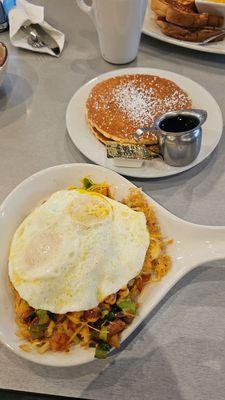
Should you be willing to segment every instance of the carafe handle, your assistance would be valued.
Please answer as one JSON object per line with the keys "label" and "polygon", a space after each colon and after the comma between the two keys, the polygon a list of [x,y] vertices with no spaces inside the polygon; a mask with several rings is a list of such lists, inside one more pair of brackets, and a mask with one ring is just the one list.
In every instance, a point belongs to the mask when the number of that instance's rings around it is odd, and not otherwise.
{"label": "carafe handle", "polygon": [[91,6],[87,5],[85,1],[83,0],[76,0],[78,7],[84,12],[89,15],[91,19],[92,19],[94,23],[95,22],[93,8],[93,2]]}

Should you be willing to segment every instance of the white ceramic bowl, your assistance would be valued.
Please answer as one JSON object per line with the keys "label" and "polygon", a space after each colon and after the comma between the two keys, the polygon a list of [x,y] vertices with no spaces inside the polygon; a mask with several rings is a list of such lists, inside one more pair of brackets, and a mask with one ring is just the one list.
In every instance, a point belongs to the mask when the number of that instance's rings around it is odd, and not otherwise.
{"label": "white ceramic bowl", "polygon": [[215,15],[222,16],[224,17],[223,27],[225,27],[225,7],[225,3],[216,2],[216,1],[199,0],[195,0],[195,3],[198,11],[201,13],[205,12],[211,15]]}
{"label": "white ceramic bowl", "polygon": [[3,46],[5,51],[5,60],[2,66],[0,66],[0,86],[1,86],[5,78],[6,73],[7,69],[8,59],[8,51],[6,45],[4,43],[0,42],[0,52],[1,50],[1,46]]}
{"label": "white ceramic bowl", "polygon": [[[48,352],[42,355],[34,352],[28,353],[19,348],[20,340],[15,334],[17,328],[14,319],[13,300],[8,278],[8,255],[11,239],[17,227],[22,221],[34,208],[38,204],[55,191],[66,188],[70,185],[79,185],[82,178],[89,175],[95,182],[108,182],[115,190],[116,199],[120,200],[128,194],[129,188],[134,187],[128,180],[114,172],[99,166],[88,164],[70,164],[56,166],[39,172],[27,179],[13,190],[0,207],[0,313],[0,339],[7,347],[20,356],[36,363],[54,366],[72,366],[94,361],[94,349],[85,350],[76,345],[69,353],[54,353]],[[123,332],[122,340],[126,339],[137,327],[154,307],[165,295],[169,290],[179,279],[196,266],[206,261],[225,257],[224,239],[225,235],[225,227],[214,227],[200,226],[183,221],[170,213],[147,196],[145,197],[153,204],[163,232],[169,238],[173,238],[174,242],[168,249],[172,259],[172,269],[161,282],[147,286],[140,300],[139,312],[129,327]]]}

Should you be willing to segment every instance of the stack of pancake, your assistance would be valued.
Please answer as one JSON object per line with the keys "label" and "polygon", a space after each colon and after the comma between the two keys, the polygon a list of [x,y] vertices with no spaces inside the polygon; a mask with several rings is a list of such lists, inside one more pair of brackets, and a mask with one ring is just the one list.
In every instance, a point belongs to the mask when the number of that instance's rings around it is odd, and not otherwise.
{"label": "stack of pancake", "polygon": [[[140,74],[133,74],[113,77],[96,84],[89,95],[86,105],[87,119],[90,128],[94,135],[104,144],[110,140],[120,143],[137,143],[134,137],[135,131],[139,128],[153,128],[155,119],[161,115],[169,111],[191,108],[192,103],[187,94],[172,81],[157,76]],[[153,151],[157,149],[158,139],[157,134],[154,132],[147,132],[142,135],[138,142],[150,146]]]}

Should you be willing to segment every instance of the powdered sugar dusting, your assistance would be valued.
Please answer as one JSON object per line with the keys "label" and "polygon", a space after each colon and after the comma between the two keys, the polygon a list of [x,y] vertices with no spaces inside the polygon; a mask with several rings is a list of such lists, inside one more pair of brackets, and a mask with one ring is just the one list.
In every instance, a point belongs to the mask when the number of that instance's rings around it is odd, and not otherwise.
{"label": "powdered sugar dusting", "polygon": [[155,88],[149,87],[142,85],[138,88],[132,81],[125,84],[121,84],[112,90],[112,98],[116,103],[122,112],[126,114],[132,121],[141,126],[147,125],[150,121],[153,122],[155,117],[156,116],[164,112],[165,108],[168,109],[175,109],[178,102],[182,107],[181,102],[185,106],[187,102],[187,97],[181,92],[177,90],[173,92],[171,96],[167,96],[163,99],[158,97],[157,92]]}

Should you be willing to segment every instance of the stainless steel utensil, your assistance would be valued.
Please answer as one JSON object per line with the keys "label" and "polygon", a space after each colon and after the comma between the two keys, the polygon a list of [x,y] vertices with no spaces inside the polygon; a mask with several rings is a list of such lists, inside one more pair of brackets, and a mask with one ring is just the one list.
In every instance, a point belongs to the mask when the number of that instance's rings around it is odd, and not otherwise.
{"label": "stainless steel utensil", "polygon": [[36,48],[40,48],[48,46],[43,42],[35,29],[30,25],[25,25],[27,26],[23,26],[22,29],[25,33],[29,35],[27,38],[27,43],[33,47]]}
{"label": "stainless steel utensil", "polygon": [[35,48],[38,48],[47,47],[54,52],[55,55],[59,56],[60,52],[60,49],[56,41],[38,24],[29,24],[31,25],[26,25],[22,27],[22,30],[28,34],[29,35],[27,39],[28,44]]}
{"label": "stainless steel utensil", "polygon": [[198,45],[203,46],[208,44],[214,41],[217,41],[215,40],[223,37],[225,37],[225,32],[221,32],[216,35],[206,39],[201,42],[198,42]]}
{"label": "stainless steel utensil", "polygon": [[39,48],[46,47],[46,45],[42,43],[42,42],[38,40],[38,38],[35,39],[31,36],[30,35],[27,39],[27,43],[33,47],[34,48]]}
{"label": "stainless steel utensil", "polygon": [[[144,132],[154,131],[158,135],[159,141],[160,154],[163,156],[164,162],[170,165],[178,167],[187,165],[194,161],[199,153],[201,147],[202,131],[201,125],[206,121],[207,117],[207,112],[203,110],[195,109],[191,109],[189,110],[183,110],[171,112],[164,114],[157,119],[153,128],[150,129],[146,128],[140,128],[135,132],[134,136],[138,144],[138,141]],[[188,116],[193,117],[197,119],[197,125],[193,129],[187,130],[181,132],[165,131],[162,127],[164,121],[169,118],[177,116]]]}
{"label": "stainless steel utensil", "polygon": [[60,49],[57,42],[56,43],[55,39],[38,24],[31,24],[32,29],[35,29],[41,40],[49,49],[53,51],[55,55],[59,56],[60,54]]}

